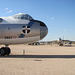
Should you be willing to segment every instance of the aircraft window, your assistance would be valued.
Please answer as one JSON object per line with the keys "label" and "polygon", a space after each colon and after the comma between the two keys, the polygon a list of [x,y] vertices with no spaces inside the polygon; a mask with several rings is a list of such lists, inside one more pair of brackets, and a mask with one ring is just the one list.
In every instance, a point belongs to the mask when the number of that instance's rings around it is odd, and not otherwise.
{"label": "aircraft window", "polygon": [[21,13],[14,15],[13,18],[18,19],[22,19],[29,20],[33,20],[33,19],[30,15]]}
{"label": "aircraft window", "polygon": [[1,19],[0,17],[0,23],[3,21],[2,17]]}
{"label": "aircraft window", "polygon": [[21,19],[24,19],[24,16],[21,16]]}

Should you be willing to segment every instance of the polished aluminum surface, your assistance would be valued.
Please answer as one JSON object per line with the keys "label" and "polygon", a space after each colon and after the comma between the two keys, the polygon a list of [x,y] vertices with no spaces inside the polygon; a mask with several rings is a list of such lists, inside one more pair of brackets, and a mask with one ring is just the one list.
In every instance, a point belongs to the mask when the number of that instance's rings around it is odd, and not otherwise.
{"label": "polished aluminum surface", "polygon": [[[43,22],[35,20],[31,20],[19,19],[14,19],[14,18],[10,16],[11,17],[2,17],[3,20],[0,24],[0,44],[10,44],[8,45],[13,44],[20,44],[29,43],[41,40],[42,39],[46,36],[48,32],[48,28],[47,27]],[[27,34],[26,31],[27,29],[27,32],[29,28],[29,31]],[[25,28],[25,32],[24,29],[24,27]],[[28,28],[25,27],[30,27]]]}

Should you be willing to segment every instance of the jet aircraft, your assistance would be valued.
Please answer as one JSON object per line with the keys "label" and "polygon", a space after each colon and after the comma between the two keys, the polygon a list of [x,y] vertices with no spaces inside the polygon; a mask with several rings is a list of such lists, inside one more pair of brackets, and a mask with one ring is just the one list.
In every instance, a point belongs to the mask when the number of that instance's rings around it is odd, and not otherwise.
{"label": "jet aircraft", "polygon": [[46,36],[48,32],[48,28],[47,27],[43,22],[33,19],[30,15],[22,13],[18,13],[20,14],[16,14],[12,16],[4,17],[0,17],[0,45],[5,45],[5,47],[0,48],[0,54],[3,55],[9,55],[11,53],[11,49],[8,47],[9,45],[18,44],[23,44],[32,43],[38,41],[42,39]]}

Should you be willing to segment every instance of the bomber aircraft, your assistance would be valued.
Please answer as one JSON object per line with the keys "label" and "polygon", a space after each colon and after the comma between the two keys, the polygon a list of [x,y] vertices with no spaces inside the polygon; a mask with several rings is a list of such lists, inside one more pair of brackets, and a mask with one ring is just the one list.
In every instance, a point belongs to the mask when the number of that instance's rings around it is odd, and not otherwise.
{"label": "bomber aircraft", "polygon": [[4,56],[5,55],[9,55],[11,53],[11,49],[8,47],[9,45],[18,44],[23,44],[32,43],[38,41],[42,39],[46,36],[48,32],[48,28],[47,27],[43,22],[33,19],[30,15],[22,13],[20,13],[12,16],[4,17],[0,17],[0,45],[5,45],[5,47],[0,48],[0,54]]}

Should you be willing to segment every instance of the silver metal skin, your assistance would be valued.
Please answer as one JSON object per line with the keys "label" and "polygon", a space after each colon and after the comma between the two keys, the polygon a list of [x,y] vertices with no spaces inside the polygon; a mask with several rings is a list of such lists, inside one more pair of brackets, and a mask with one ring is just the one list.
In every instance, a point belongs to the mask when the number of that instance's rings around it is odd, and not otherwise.
{"label": "silver metal skin", "polygon": [[40,26],[40,40],[41,40],[48,34],[48,30],[47,26],[43,23],[45,26]]}
{"label": "silver metal skin", "polygon": [[[48,32],[48,28],[47,27],[43,22],[34,20],[33,21],[32,17],[26,14],[18,14],[15,16],[5,17],[1,17],[0,20],[0,44],[8,45],[15,44],[25,44],[34,42],[38,41],[42,39],[46,36]],[[22,17],[19,17],[20,16]]]}

